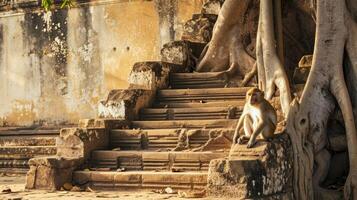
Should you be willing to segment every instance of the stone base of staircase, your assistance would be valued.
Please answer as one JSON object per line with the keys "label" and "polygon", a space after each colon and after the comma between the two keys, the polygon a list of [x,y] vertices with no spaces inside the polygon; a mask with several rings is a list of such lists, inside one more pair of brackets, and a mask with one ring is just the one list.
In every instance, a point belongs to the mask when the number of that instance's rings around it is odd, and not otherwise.
{"label": "stone base of staircase", "polygon": [[111,172],[89,171],[76,171],[73,176],[73,178],[77,184],[87,184],[93,188],[97,189],[108,190],[112,190],[120,188],[144,189],[163,188],[170,187],[176,189],[202,189],[206,187],[207,181],[207,172],[176,172],[164,171],[160,172],[150,171]]}
{"label": "stone base of staircase", "polygon": [[287,134],[278,135],[272,142],[258,141],[254,148],[248,149],[245,144],[241,145],[237,144],[232,149],[228,159],[218,159],[210,161],[210,166],[208,174],[208,190],[211,196],[219,196],[254,199],[264,199],[275,196],[273,199],[292,199],[290,194],[292,194],[293,162],[293,152],[291,146],[290,140]]}

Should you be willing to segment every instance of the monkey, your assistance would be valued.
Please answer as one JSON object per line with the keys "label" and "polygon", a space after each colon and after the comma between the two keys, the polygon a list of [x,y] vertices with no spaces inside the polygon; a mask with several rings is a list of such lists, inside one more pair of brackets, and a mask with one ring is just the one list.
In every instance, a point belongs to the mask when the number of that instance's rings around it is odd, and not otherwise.
{"label": "monkey", "polygon": [[[243,144],[244,140],[249,140],[246,148],[251,148],[255,145],[257,136],[260,134],[262,135],[263,139],[268,140],[274,137],[274,133],[277,125],[277,115],[276,111],[272,105],[264,98],[264,92],[257,88],[253,88],[248,90],[246,94],[246,102],[244,106],[243,112],[237,124],[234,135],[233,140],[233,144]],[[240,132],[243,126],[244,130],[244,135],[240,136]]]}

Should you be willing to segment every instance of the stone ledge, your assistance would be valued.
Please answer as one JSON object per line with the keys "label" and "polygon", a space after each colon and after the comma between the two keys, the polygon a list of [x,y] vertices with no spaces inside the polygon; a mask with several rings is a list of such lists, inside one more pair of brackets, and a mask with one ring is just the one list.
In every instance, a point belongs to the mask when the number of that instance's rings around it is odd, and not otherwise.
{"label": "stone ledge", "polygon": [[82,171],[78,171],[74,173],[74,180],[77,184],[90,182],[88,184],[98,189],[106,188],[111,189],[123,187],[126,188],[134,187],[132,188],[164,188],[168,187],[177,188],[196,189],[200,188],[200,189],[204,188],[207,182],[207,173],[197,172],[183,172],[179,173],[171,172],[150,172],[146,171],[120,172],[106,172],[88,171],[90,172]]}
{"label": "stone ledge", "polygon": [[292,188],[293,162],[293,153],[288,135],[284,134],[283,135],[279,135],[271,142],[260,142],[256,148],[248,149],[247,150],[246,145],[236,145],[232,150],[229,159],[218,159],[210,162],[208,177],[208,187],[209,193],[213,196],[247,198],[257,199],[275,195],[286,195]]}

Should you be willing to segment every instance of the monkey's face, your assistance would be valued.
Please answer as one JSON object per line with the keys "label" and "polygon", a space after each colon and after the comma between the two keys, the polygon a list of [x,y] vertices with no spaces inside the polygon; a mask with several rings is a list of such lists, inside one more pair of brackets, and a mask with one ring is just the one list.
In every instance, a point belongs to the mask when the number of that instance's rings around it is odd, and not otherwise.
{"label": "monkey's face", "polygon": [[246,101],[250,103],[251,105],[255,105],[260,103],[262,100],[264,94],[263,93],[263,92],[256,88],[252,89],[247,92],[246,98]]}

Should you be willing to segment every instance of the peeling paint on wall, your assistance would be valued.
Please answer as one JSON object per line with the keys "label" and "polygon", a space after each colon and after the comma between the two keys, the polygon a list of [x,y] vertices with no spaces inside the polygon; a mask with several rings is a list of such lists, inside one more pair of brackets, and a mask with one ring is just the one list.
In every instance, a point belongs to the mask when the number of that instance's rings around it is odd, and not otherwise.
{"label": "peeling paint on wall", "polygon": [[[7,125],[30,125],[36,123],[77,123],[78,119],[96,117],[97,103],[112,89],[126,88],[128,85],[127,81],[130,70],[135,62],[160,60],[160,50],[162,43],[177,39],[177,32],[181,32],[178,22],[182,23],[190,18],[194,11],[198,13],[203,0],[196,0],[144,1],[139,0],[135,1],[119,1],[115,3],[85,4],[69,10],[56,10],[45,13],[37,10],[33,12],[1,13],[0,18],[0,78],[0,126]],[[196,8],[187,9],[192,6]]]}

